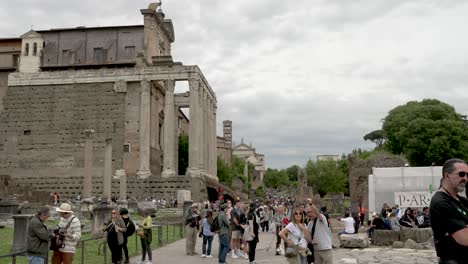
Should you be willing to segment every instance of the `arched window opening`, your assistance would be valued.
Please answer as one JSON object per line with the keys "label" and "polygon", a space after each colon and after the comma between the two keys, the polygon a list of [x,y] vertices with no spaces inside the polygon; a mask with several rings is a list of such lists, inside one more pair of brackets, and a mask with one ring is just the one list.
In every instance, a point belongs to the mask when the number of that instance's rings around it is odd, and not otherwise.
{"label": "arched window opening", "polygon": [[29,43],[26,43],[25,46],[25,50],[24,54],[25,56],[29,56]]}
{"label": "arched window opening", "polygon": [[33,56],[37,56],[37,44],[35,41],[33,44]]}

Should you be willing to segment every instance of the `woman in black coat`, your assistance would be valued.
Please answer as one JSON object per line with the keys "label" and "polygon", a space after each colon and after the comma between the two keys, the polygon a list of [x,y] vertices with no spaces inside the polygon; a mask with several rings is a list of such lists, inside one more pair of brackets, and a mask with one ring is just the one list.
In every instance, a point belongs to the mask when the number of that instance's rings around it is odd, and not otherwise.
{"label": "woman in black coat", "polygon": [[112,264],[122,263],[122,247],[124,240],[123,233],[127,230],[125,223],[115,208],[114,210],[113,208],[112,213],[111,221],[104,229],[106,233],[107,237],[107,243],[111,252],[112,258]]}

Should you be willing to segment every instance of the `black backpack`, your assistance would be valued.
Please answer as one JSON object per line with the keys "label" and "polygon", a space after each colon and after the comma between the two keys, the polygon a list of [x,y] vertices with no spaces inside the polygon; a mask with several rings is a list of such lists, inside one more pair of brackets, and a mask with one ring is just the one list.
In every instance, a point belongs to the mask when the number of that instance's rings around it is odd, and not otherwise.
{"label": "black backpack", "polygon": [[220,228],[219,219],[218,221],[218,216],[216,216],[213,221],[210,227],[210,231],[214,233],[215,233],[219,232]]}
{"label": "black backpack", "polygon": [[136,229],[135,225],[132,220],[129,219],[129,222],[127,224],[127,229],[125,233],[123,234],[127,237],[130,237],[131,236],[135,233]]}

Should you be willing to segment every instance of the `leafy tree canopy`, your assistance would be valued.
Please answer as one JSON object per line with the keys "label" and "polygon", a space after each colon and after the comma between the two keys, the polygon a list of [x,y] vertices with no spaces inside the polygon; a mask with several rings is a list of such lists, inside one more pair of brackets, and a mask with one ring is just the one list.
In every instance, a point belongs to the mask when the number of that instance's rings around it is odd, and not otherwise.
{"label": "leafy tree canopy", "polygon": [[366,141],[368,140],[376,144],[377,147],[379,147],[383,144],[384,140],[383,130],[376,130],[367,134],[363,137]]}
{"label": "leafy tree canopy", "polygon": [[305,169],[308,176],[308,185],[312,187],[314,191],[319,193],[322,196],[329,192],[337,193],[340,192],[345,192],[348,179],[346,175],[343,170],[347,165],[345,162],[341,163],[333,160],[315,161],[309,160],[306,165]]}
{"label": "leafy tree canopy", "polygon": [[288,175],[285,170],[281,170],[268,168],[265,173],[264,175],[263,182],[264,183],[266,187],[273,188],[277,189],[283,186],[287,186],[289,184],[289,180]]}
{"label": "leafy tree canopy", "polygon": [[468,131],[466,122],[461,115],[457,113],[453,107],[447,104],[434,99],[426,99],[420,102],[412,101],[392,109],[384,120],[382,129],[385,140],[385,146],[392,154],[404,154],[409,161],[414,166],[426,166],[434,164],[441,165],[445,160],[455,157],[466,159],[468,155]]}

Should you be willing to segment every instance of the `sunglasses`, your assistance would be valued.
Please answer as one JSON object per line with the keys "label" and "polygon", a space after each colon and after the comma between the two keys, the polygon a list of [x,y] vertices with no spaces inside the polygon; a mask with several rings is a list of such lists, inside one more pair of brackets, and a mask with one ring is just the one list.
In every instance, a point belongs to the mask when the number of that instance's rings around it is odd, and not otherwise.
{"label": "sunglasses", "polygon": [[112,214],[118,214],[116,212],[112,212]]}
{"label": "sunglasses", "polygon": [[460,171],[459,173],[458,171],[458,176],[463,177],[468,176],[468,172]]}
{"label": "sunglasses", "polygon": [[301,215],[303,214],[299,212],[295,212],[294,215]]}

